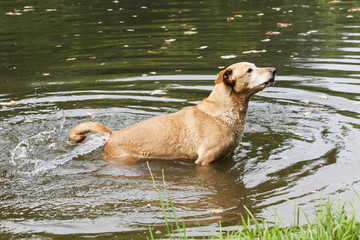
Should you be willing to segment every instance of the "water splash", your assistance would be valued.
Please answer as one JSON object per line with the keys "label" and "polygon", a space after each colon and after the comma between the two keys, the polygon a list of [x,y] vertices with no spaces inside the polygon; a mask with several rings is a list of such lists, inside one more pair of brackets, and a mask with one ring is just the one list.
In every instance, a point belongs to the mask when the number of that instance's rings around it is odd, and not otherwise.
{"label": "water splash", "polygon": [[[85,141],[69,151],[69,147],[64,144],[61,144],[56,136],[56,129],[49,131],[44,131],[21,141],[11,152],[11,158],[9,162],[14,166],[17,172],[28,174],[38,174],[55,168],[77,157],[90,153],[100,147],[103,146],[110,135],[109,133],[100,133],[88,136]],[[54,158],[53,156],[58,156]]]}

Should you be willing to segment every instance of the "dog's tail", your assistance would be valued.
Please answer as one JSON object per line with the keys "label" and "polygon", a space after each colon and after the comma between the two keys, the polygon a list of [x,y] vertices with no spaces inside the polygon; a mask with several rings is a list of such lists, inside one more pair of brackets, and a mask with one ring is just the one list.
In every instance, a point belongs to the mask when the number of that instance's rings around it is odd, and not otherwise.
{"label": "dog's tail", "polygon": [[111,134],[113,131],[107,127],[99,123],[95,122],[83,122],[76,126],[70,131],[69,136],[72,141],[76,143],[82,142],[86,137],[84,134],[91,132],[99,133],[102,132],[107,132]]}

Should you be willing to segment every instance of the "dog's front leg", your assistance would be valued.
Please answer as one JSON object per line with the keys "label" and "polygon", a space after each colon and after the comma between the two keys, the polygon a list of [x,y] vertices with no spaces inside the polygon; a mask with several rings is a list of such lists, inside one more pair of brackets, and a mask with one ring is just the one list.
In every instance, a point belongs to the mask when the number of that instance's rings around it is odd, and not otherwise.
{"label": "dog's front leg", "polygon": [[199,149],[198,153],[198,157],[196,161],[195,160],[195,164],[202,165],[208,165],[212,162],[219,159],[223,154],[223,152],[224,148],[221,146],[218,146],[214,147],[204,147]]}
{"label": "dog's front leg", "polygon": [[203,165],[208,165],[215,160],[213,156],[209,155],[205,156],[200,157],[200,155],[195,162],[195,164],[201,165],[205,166]]}

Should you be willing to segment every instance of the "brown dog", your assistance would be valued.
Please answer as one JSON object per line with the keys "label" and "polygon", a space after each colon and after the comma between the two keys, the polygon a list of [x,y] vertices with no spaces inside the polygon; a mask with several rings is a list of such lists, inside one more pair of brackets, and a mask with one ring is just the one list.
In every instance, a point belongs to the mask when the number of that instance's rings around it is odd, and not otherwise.
{"label": "brown dog", "polygon": [[186,159],[195,160],[195,164],[207,165],[216,160],[221,159],[231,154],[237,145],[244,129],[249,100],[256,93],[274,84],[276,68],[257,68],[254,64],[244,62],[234,64],[219,73],[214,89],[209,96],[194,107],[186,108],[174,113],[159,116],[148,119],[118,131],[113,131],[98,122],[85,122],[78,125],[71,130],[69,136],[74,142],[80,142],[85,138],[85,134],[89,132],[110,132],[110,137],[106,143],[105,153],[108,157],[126,160],[155,159]]}

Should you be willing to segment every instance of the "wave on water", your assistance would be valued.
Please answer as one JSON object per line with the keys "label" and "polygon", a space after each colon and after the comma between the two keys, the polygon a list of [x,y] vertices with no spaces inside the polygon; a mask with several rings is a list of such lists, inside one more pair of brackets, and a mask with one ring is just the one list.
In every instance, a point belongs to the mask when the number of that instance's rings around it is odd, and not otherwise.
{"label": "wave on water", "polygon": [[71,150],[64,144],[60,143],[56,135],[56,129],[49,131],[44,131],[23,140],[11,151],[10,163],[14,166],[17,173],[31,174],[35,175],[41,173],[51,170],[75,158],[92,152],[105,144],[110,135],[109,133],[101,133],[90,135],[87,137],[83,143],[79,144]]}

